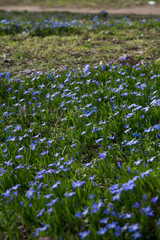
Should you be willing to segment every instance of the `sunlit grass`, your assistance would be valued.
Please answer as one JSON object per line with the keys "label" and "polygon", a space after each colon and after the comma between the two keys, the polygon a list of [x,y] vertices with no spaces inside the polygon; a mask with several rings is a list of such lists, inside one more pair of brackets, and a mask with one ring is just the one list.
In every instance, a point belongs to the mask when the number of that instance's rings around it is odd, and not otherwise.
{"label": "sunlit grass", "polygon": [[93,66],[99,63],[108,64],[112,59],[119,63],[119,58],[127,57],[127,62],[131,64],[136,64],[141,60],[158,61],[160,52],[159,45],[159,19],[148,17],[136,17],[132,16],[124,17],[109,16],[105,13],[95,14],[82,14],[60,13],[15,13],[6,13],[0,12],[0,34],[2,34],[0,40],[0,64],[1,72],[11,72],[12,75],[25,75],[28,70],[40,70],[46,72],[67,67],[71,69],[75,67],[80,68],[89,62]]}

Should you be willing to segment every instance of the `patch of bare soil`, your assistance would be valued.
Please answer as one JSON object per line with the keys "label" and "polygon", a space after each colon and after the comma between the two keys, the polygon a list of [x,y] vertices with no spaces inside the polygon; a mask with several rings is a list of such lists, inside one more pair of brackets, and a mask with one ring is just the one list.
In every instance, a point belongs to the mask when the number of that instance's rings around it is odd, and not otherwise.
{"label": "patch of bare soil", "polygon": [[[61,7],[53,8],[47,8],[35,6],[0,6],[0,10],[9,11],[19,11],[38,12],[44,12],[53,11],[64,12],[83,13],[99,13],[102,9],[81,8],[70,7],[66,7],[60,8]],[[108,12],[108,14],[125,14],[144,15],[151,15],[160,16],[160,5],[156,5],[158,6],[152,6],[134,7],[127,8],[113,9],[104,9],[102,10]]]}

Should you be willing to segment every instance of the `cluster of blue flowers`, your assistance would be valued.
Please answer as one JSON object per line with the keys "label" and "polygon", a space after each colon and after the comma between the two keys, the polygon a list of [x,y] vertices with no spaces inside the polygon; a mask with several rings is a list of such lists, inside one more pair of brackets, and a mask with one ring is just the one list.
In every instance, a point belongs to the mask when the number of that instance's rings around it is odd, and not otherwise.
{"label": "cluster of blue flowers", "polygon": [[[141,27],[145,26],[152,27],[155,25],[155,28],[159,23],[160,19],[159,18],[150,20],[146,19],[141,20],[133,21],[129,18],[125,17],[120,20],[121,19],[117,19],[113,20],[106,14],[101,13],[96,16],[91,16],[93,15],[88,14],[88,19],[83,18],[78,20],[77,19],[71,20],[66,19],[62,20],[59,19],[58,16],[54,15],[50,18],[47,20],[48,19],[43,19],[42,16],[37,17],[37,20],[24,21],[20,21],[18,18],[14,18],[10,20],[6,19],[1,20],[0,23],[0,35],[7,34],[16,34],[18,33],[29,34],[32,36],[45,36],[55,34],[77,33],[81,32],[81,30],[85,31],[90,30],[95,30],[99,29],[103,31],[107,30],[110,31],[110,29],[117,28],[133,28],[134,24],[139,25],[137,26]],[[126,60],[124,59],[122,58],[122,60]],[[86,13],[85,16],[86,18]]]}
{"label": "cluster of blue flowers", "polygon": [[[32,236],[56,235],[63,238],[70,231],[73,239],[82,238],[94,239],[95,235],[99,239],[105,239],[109,235],[111,239],[122,238],[139,239],[150,233],[150,239],[158,236],[160,232],[159,182],[158,163],[159,149],[160,145],[158,136],[160,129],[159,114],[160,94],[158,90],[160,76],[155,67],[150,71],[150,66],[146,63],[123,67],[111,64],[107,66],[94,66],[86,65],[80,74],[76,70],[70,71],[65,69],[57,75],[53,72],[47,74],[40,72],[28,72],[26,77],[19,79],[13,79],[7,74],[0,74],[1,81],[8,81],[9,86],[5,90],[5,94],[0,98],[1,110],[1,118],[0,127],[1,131],[0,142],[1,161],[0,170],[0,196],[2,208],[10,214],[14,211],[22,217],[27,226],[27,219],[32,219],[33,223],[31,227]],[[0,222],[3,228],[6,222],[5,218]],[[148,226],[152,226],[153,232]]]}

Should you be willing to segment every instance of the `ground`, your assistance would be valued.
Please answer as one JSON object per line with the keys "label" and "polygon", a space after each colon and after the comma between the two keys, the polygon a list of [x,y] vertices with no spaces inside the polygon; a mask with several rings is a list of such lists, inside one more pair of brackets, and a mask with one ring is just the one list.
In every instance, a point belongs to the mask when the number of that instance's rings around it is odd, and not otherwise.
{"label": "ground", "polygon": [[159,16],[160,14],[160,5],[156,6],[151,6],[147,5],[139,7],[135,6],[129,7],[113,8],[109,8],[104,5],[100,8],[100,6],[96,7],[78,7],[74,5],[60,6],[62,5],[55,7],[47,7],[45,4],[45,7],[40,6],[36,6],[22,5],[18,6],[14,5],[15,6],[0,6],[0,10],[11,11],[20,11],[39,12],[53,12],[57,11],[64,12],[83,13],[85,12],[94,13],[98,13],[102,10],[104,10],[108,12],[110,14],[126,14],[145,15],[152,15]]}

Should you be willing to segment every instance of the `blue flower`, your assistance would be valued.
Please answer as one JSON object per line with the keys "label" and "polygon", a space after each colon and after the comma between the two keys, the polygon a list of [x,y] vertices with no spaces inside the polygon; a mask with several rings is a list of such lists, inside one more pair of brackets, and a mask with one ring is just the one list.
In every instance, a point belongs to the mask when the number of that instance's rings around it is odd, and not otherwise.
{"label": "blue flower", "polygon": [[85,207],[85,209],[82,213],[82,217],[83,216],[87,215],[89,211],[89,207]]}
{"label": "blue flower", "polygon": [[7,192],[1,194],[1,196],[3,196],[7,198],[10,198],[10,194],[11,194],[10,190],[5,191]]}
{"label": "blue flower", "polygon": [[111,229],[116,228],[117,222],[112,222],[112,223],[107,225],[109,229]]}
{"label": "blue flower", "polygon": [[136,166],[140,164],[142,160],[143,162],[143,159],[142,159],[139,160],[134,162],[134,163]]}
{"label": "blue flower", "polygon": [[136,224],[128,226],[129,233],[130,232],[131,232],[139,230],[140,228],[138,223],[136,223]]}
{"label": "blue flower", "polygon": [[117,225],[115,229],[114,235],[117,237],[119,237],[121,233],[121,229],[119,225]]}
{"label": "blue flower", "polygon": [[86,65],[85,66],[83,70],[83,73],[86,73],[90,71],[90,65],[88,64]]}
{"label": "blue flower", "polygon": [[51,198],[53,195],[54,194],[49,194],[42,197],[47,199]]}
{"label": "blue flower", "polygon": [[131,207],[135,208],[139,208],[140,206],[141,205],[137,202],[135,202],[135,204]]}
{"label": "blue flower", "polygon": [[131,219],[132,215],[132,213],[127,213],[123,214],[123,219]]}
{"label": "blue flower", "polygon": [[96,194],[92,194],[87,198],[90,199],[94,199],[95,195]]}
{"label": "blue flower", "polygon": [[122,170],[121,162],[117,162],[118,167]]}
{"label": "blue flower", "polygon": [[149,172],[153,172],[153,170],[151,169],[147,170],[146,172],[142,172],[141,175],[142,179],[144,176],[149,176]]}
{"label": "blue flower", "polygon": [[78,187],[80,187],[87,182],[78,180],[77,182],[72,182],[72,185],[74,190]]}
{"label": "blue flower", "polygon": [[74,192],[67,193],[69,192],[67,192],[63,195],[66,197],[71,197],[77,193]]}
{"label": "blue flower", "polygon": [[49,223],[48,225],[47,223],[46,225],[40,228],[37,228],[36,230],[36,234],[37,238],[39,235],[39,231],[46,231],[48,227],[49,229],[50,227]]}
{"label": "blue flower", "polygon": [[91,212],[93,213],[97,213],[100,209],[102,205],[103,207],[103,202],[101,206],[101,203],[100,205],[96,203],[92,205],[93,210],[92,208]]}
{"label": "blue flower", "polygon": [[97,232],[98,234],[103,235],[104,235],[107,230],[107,227],[103,227],[105,228],[100,228],[99,232],[98,230]]}
{"label": "blue flower", "polygon": [[155,203],[156,204],[159,198],[158,197],[157,195],[155,198],[154,196],[151,200],[151,202]]}
{"label": "blue flower", "polygon": [[49,213],[53,212],[53,208],[51,207],[45,212]]}
{"label": "blue flower", "polygon": [[105,214],[109,215],[110,213],[109,209],[105,209],[104,212]]}
{"label": "blue flower", "polygon": [[78,213],[74,215],[74,216],[78,218],[82,218],[82,213],[79,211]]}
{"label": "blue flower", "polygon": [[147,216],[151,216],[154,217],[154,210],[152,210],[150,206],[145,207],[147,208],[142,208],[142,212]]}
{"label": "blue flower", "polygon": [[144,200],[147,201],[147,194],[144,194],[143,197]]}
{"label": "blue flower", "polygon": [[115,200],[120,201],[121,191],[118,192],[120,193],[118,193],[112,197],[112,200],[115,201]]}
{"label": "blue flower", "polygon": [[156,225],[160,228],[160,217]]}
{"label": "blue flower", "polygon": [[51,200],[51,204],[53,205],[57,202],[59,198],[58,197],[55,199]]}
{"label": "blue flower", "polygon": [[101,138],[97,140],[96,139],[96,144],[102,141],[103,140],[105,139]]}
{"label": "blue flower", "polygon": [[99,158],[102,158],[104,160],[106,156],[108,151],[104,151],[104,152],[99,154]]}
{"label": "blue flower", "polygon": [[160,125],[157,125],[153,127],[156,128],[159,132],[160,130]]}
{"label": "blue flower", "polygon": [[76,142],[75,144],[73,144],[69,147],[76,147],[77,146]]}
{"label": "blue flower", "polygon": [[58,181],[56,181],[56,182],[51,188],[51,192],[54,188],[58,188],[58,185],[62,184]]}
{"label": "blue flower", "polygon": [[109,219],[109,217],[105,218],[104,218],[100,220],[100,223],[107,224]]}
{"label": "blue flower", "polygon": [[35,190],[33,190],[33,187],[31,188],[27,191],[26,195],[28,199],[31,199],[31,197],[34,197]]}
{"label": "blue flower", "polygon": [[22,184],[18,184],[14,186],[10,189],[13,190],[17,190],[21,185]]}
{"label": "blue flower", "polygon": [[90,231],[86,231],[82,232],[78,233],[78,234],[81,238],[82,239],[86,238],[90,233]]}
{"label": "blue flower", "polygon": [[135,240],[142,237],[142,234],[140,232],[136,232],[130,236],[134,237],[132,238]]}
{"label": "blue flower", "polygon": [[146,161],[148,162],[153,162],[156,157],[156,156],[152,157],[151,158]]}
{"label": "blue flower", "polygon": [[36,216],[37,218],[43,215],[43,214],[45,210],[44,208],[42,209],[41,210]]}
{"label": "blue flower", "polygon": [[110,185],[112,186],[108,188],[111,194],[117,193],[119,190],[119,184],[114,184],[116,185]]}
{"label": "blue flower", "polygon": [[129,223],[126,223],[121,229],[122,232],[127,230],[128,228]]}

